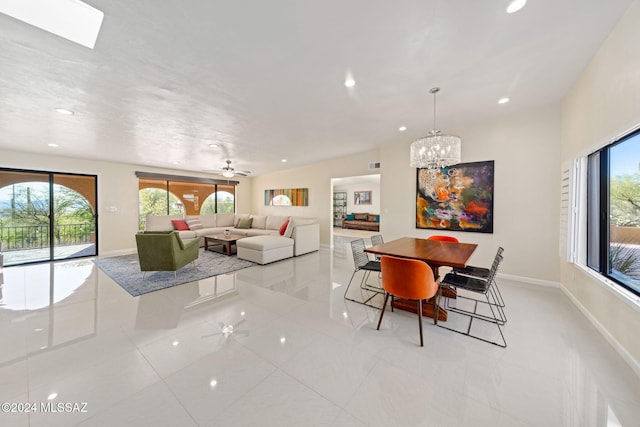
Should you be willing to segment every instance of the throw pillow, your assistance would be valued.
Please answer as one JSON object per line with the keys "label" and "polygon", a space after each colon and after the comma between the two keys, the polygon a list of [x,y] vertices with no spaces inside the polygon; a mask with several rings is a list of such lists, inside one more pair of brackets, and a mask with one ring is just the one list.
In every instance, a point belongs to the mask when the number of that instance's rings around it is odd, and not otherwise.
{"label": "throw pillow", "polygon": [[189,219],[187,220],[186,221],[186,225],[187,224],[190,230],[196,230],[205,228],[202,226],[200,219]]}
{"label": "throw pillow", "polygon": [[377,222],[377,217],[378,217],[377,215],[369,214],[367,218],[367,221],[372,222]]}
{"label": "throw pillow", "polygon": [[286,231],[287,227],[289,224],[290,220],[288,220],[284,223],[283,223],[279,230],[279,234],[282,235],[284,235]]}
{"label": "throw pillow", "polygon": [[355,220],[355,215],[353,214],[347,214],[346,216],[346,220]]}
{"label": "throw pillow", "polygon": [[180,231],[189,230],[189,227],[185,220],[171,220],[174,229]]}
{"label": "throw pillow", "polygon": [[238,223],[236,227],[236,228],[241,229],[248,229],[252,227],[253,218],[241,218]]}
{"label": "throw pillow", "polygon": [[356,213],[355,215],[354,213],[355,219],[356,220],[362,220],[366,221],[368,217],[368,213]]}

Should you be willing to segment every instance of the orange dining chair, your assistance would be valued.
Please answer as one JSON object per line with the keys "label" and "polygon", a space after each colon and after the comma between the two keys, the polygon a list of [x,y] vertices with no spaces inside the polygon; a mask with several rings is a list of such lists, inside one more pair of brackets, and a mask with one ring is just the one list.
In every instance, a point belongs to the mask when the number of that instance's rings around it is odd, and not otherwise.
{"label": "orange dining chair", "polygon": [[430,236],[426,239],[431,240],[450,242],[458,243],[460,241],[456,238],[451,236],[439,235],[432,235],[434,236]]}
{"label": "orange dining chair", "polygon": [[[430,236],[426,239],[430,240],[446,242],[460,243],[458,239],[452,236],[440,235],[432,235],[434,236]],[[440,277],[439,269],[438,269],[436,278]]]}
{"label": "orange dining chair", "polygon": [[[388,300],[390,294],[392,298],[392,311],[393,309],[393,298],[395,297],[417,301],[417,306],[420,336],[420,346],[423,347],[422,318],[422,302],[437,295],[438,291],[438,283],[435,281],[432,269],[427,264],[422,261],[411,259],[400,258],[391,256],[382,256],[381,260],[382,280],[382,286],[385,292],[385,297],[377,328],[379,330]],[[438,302],[438,298],[435,298],[435,305],[434,324],[437,324]]]}

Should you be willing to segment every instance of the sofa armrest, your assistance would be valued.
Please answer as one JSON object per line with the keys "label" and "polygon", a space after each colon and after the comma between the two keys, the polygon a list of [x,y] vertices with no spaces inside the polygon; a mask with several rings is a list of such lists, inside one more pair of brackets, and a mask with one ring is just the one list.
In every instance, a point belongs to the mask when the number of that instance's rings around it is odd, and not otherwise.
{"label": "sofa armrest", "polygon": [[299,225],[294,228],[291,236],[294,240],[294,256],[300,255],[319,250],[319,223],[312,223],[314,224]]}

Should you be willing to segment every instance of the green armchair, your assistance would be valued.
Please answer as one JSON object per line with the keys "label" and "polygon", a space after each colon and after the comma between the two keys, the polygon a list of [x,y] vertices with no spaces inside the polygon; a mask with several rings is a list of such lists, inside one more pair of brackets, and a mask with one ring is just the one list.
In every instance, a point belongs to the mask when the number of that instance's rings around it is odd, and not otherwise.
{"label": "green armchair", "polygon": [[184,243],[180,238],[176,231],[164,232],[158,231],[156,232],[140,232],[136,234],[136,241],[140,267],[144,277],[147,271],[174,271],[174,276],[176,276],[176,271],[191,262],[195,262],[199,255],[199,246],[200,238]]}

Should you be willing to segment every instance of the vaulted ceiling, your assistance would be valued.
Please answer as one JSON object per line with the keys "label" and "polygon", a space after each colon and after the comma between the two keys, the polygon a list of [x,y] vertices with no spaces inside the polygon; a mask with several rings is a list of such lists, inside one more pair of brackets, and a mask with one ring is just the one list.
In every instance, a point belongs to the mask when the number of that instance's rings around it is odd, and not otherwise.
{"label": "vaulted ceiling", "polygon": [[[269,0],[161,0],[89,0],[89,4],[105,12],[104,21],[93,51],[0,13],[0,147],[12,150],[149,165],[192,171],[221,168],[228,157],[236,168],[260,174],[363,151],[399,140],[410,141],[427,133],[433,125],[433,100],[428,89],[438,85],[438,128],[451,131],[460,123],[489,119],[560,101],[632,1],[626,0],[530,0],[518,13],[506,14],[507,0]],[[344,86],[345,77],[352,76],[356,83],[351,89]],[[72,109],[73,115],[58,114],[56,108]],[[506,105],[496,103],[503,96],[511,99]]]}

